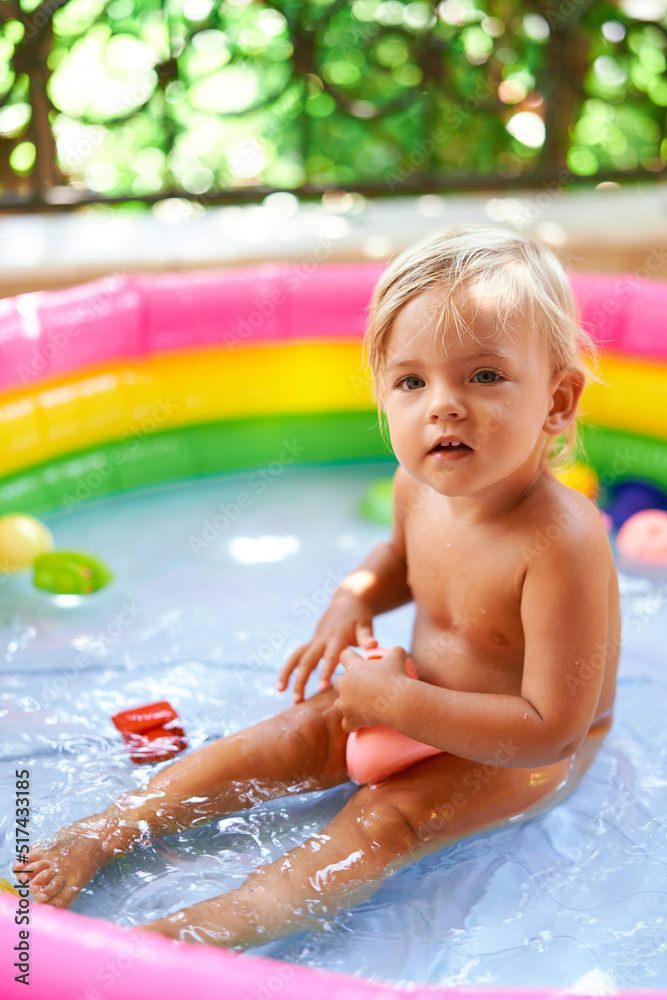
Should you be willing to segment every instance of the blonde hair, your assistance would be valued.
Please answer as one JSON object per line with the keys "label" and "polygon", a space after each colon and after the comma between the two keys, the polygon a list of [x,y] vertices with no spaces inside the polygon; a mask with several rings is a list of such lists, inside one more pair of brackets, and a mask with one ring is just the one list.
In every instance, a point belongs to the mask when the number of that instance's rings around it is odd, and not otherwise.
{"label": "blonde hair", "polygon": [[[548,248],[524,236],[492,227],[467,225],[449,228],[431,236],[400,254],[383,274],[375,287],[371,301],[365,339],[365,355],[371,371],[380,410],[385,352],[393,325],[401,309],[413,299],[435,286],[443,285],[443,306],[439,328],[468,329],[459,306],[471,293],[480,301],[491,298],[497,304],[500,329],[507,331],[526,325],[542,339],[556,372],[575,367],[587,378],[594,378],[595,344],[578,323],[574,299],[563,266]],[[544,459],[552,466],[566,464],[576,445],[576,421],[559,438],[547,440]]]}

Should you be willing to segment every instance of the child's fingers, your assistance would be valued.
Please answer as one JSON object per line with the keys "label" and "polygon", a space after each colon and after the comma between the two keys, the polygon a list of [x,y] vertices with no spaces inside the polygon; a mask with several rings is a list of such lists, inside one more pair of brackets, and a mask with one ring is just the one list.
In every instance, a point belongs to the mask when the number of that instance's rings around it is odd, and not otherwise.
{"label": "child's fingers", "polygon": [[373,630],[371,625],[360,625],[362,624],[356,626],[356,636],[357,644],[365,649],[376,648],[379,642],[373,637]]}
{"label": "child's fingers", "polygon": [[341,652],[340,657],[340,661],[346,670],[358,663],[365,663],[366,661],[350,648],[348,647]]}
{"label": "child's fingers", "polygon": [[304,644],[296,649],[289,657],[279,674],[276,684],[277,690],[284,690],[287,686],[290,676],[297,667],[303,654],[308,648],[309,644]]}
{"label": "child's fingers", "polygon": [[388,649],[384,655],[389,656],[401,662],[401,664],[404,664],[408,654],[404,648],[400,646],[393,646]]}
{"label": "child's fingers", "polygon": [[323,643],[319,643],[315,646],[311,645],[303,655],[296,671],[294,679],[294,689],[293,698],[294,702],[299,702],[303,700],[305,689],[308,679],[317,666],[321,657],[323,650]]}
{"label": "child's fingers", "polygon": [[340,661],[340,655],[346,644],[338,639],[332,639],[328,643],[323,656],[320,672],[319,689],[322,690],[329,687],[332,677]]}

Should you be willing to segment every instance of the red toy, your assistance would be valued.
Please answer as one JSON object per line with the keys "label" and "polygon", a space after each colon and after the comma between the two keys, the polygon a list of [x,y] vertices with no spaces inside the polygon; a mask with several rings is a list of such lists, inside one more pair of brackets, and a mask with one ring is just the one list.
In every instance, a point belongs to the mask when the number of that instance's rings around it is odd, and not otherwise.
{"label": "red toy", "polygon": [[135,763],[157,763],[170,759],[188,746],[184,731],[180,726],[177,714],[168,702],[163,701],[119,712],[112,716],[112,721],[121,734],[130,751],[130,759]]}

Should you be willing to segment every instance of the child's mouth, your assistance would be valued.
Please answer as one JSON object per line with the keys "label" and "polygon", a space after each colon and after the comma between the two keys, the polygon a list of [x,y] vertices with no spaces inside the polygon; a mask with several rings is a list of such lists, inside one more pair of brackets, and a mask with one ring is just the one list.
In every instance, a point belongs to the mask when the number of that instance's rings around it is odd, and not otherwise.
{"label": "child's mouth", "polygon": [[451,441],[453,442],[442,443],[438,443],[431,449],[431,453],[452,453],[469,452],[473,450],[470,447],[458,441]]}

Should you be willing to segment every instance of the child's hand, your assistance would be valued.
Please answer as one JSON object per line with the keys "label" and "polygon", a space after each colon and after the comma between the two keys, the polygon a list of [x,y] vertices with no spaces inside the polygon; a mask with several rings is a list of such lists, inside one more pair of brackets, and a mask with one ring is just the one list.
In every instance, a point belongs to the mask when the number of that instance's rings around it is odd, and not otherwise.
{"label": "child's hand", "polygon": [[333,683],[338,695],[336,706],[343,714],[342,728],[349,733],[368,726],[387,723],[386,713],[393,700],[400,697],[408,679],[406,664],[407,653],[402,647],[392,647],[379,659],[367,661],[350,649],[344,650],[340,658],[346,672]]}
{"label": "child's hand", "polygon": [[376,647],[378,643],[373,636],[371,611],[361,599],[351,594],[336,596],[320,621],[312,640],[296,649],[292,654],[281,671],[276,685],[278,690],[285,690],[291,675],[296,671],[294,687],[294,702],[303,700],[306,682],[321,660],[319,689],[323,690],[329,686],[343,650],[350,645],[356,645],[368,649]]}

